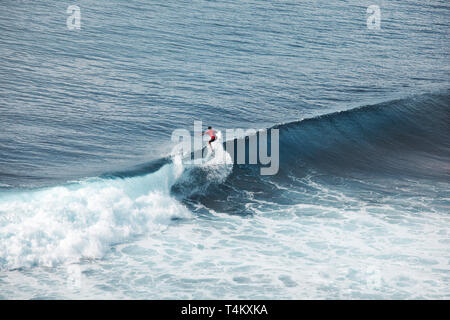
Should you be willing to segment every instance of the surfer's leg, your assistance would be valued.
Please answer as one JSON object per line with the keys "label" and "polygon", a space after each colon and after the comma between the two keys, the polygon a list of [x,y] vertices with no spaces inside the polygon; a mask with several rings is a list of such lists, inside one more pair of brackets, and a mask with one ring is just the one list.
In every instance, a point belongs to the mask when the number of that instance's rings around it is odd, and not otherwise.
{"label": "surfer's leg", "polygon": [[210,141],[208,142],[209,146],[210,144],[211,150],[213,150],[212,147],[211,143],[216,140],[216,137],[211,137]]}

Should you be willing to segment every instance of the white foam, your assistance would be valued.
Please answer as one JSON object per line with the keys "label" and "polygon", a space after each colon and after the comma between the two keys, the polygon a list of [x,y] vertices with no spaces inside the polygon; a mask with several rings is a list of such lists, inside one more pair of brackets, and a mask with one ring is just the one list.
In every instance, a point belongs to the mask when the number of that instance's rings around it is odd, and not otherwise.
{"label": "white foam", "polygon": [[166,228],[173,217],[187,218],[191,216],[189,210],[170,196],[170,188],[183,171],[181,160],[175,157],[173,163],[167,164],[158,171],[145,176],[123,179],[97,179],[82,183],[45,189],[32,192],[17,193],[5,196],[0,202],[0,269],[9,269],[36,265],[51,266],[61,263],[78,261],[87,258],[101,258],[109,249],[112,244],[124,242],[134,236],[157,231]]}
{"label": "white foam", "polygon": [[[223,148],[223,144],[221,132],[219,130],[216,135],[217,139],[210,145],[206,145],[206,156],[202,158],[196,158],[193,160],[190,159],[190,152],[186,153],[181,143],[173,147],[171,154],[172,158],[177,159],[173,161],[180,167],[184,169],[180,172],[179,170],[180,176],[178,187],[182,186],[183,192],[185,194],[202,193],[207,189],[209,185],[223,183],[232,171],[233,166],[233,162],[229,153]],[[198,168],[207,175],[199,174]],[[195,155],[201,151],[199,150],[194,150]]]}
{"label": "white foam", "polygon": [[209,146],[208,149],[208,153],[205,160],[201,166],[208,171],[208,180],[213,181],[217,183],[223,182],[226,178],[232,171],[232,166],[233,162],[230,155],[223,147],[222,140],[222,136],[220,131],[217,132],[217,140],[211,143],[212,152]]}

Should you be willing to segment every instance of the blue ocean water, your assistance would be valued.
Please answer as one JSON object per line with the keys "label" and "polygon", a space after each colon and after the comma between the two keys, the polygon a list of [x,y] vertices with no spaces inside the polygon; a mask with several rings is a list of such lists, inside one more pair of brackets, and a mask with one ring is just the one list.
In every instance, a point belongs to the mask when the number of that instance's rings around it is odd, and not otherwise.
{"label": "blue ocean water", "polygon": [[[0,11],[0,299],[89,299],[93,298],[162,299],[448,299],[450,290],[450,19],[450,6],[447,1],[180,1],[77,1],[81,14],[80,29],[70,30],[66,25],[68,3],[45,1],[1,1]],[[261,176],[257,165],[190,165],[172,153],[171,133],[176,129],[192,130],[195,120],[223,131],[229,128],[280,129],[280,167],[276,176]],[[368,6],[380,6],[380,30],[367,28]]]}

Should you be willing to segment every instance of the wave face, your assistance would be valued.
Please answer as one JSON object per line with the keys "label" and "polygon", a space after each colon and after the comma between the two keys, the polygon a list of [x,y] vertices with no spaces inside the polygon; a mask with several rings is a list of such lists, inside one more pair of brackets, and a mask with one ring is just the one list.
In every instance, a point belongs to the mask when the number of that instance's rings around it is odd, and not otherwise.
{"label": "wave face", "polygon": [[293,123],[278,126],[281,133],[280,159],[283,164],[282,169],[294,170],[301,166],[316,168],[337,174],[364,172],[368,174],[409,175],[446,181],[450,176],[449,166],[450,152],[450,92],[438,94],[429,94],[367,106]]}

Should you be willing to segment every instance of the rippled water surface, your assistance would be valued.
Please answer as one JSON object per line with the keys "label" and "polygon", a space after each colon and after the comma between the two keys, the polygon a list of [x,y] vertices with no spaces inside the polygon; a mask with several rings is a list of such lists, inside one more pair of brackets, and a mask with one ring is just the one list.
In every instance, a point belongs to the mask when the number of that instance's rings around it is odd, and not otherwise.
{"label": "rippled water surface", "polygon": [[[68,3],[45,1],[1,1],[0,13],[0,299],[88,299],[93,298],[166,299],[449,299],[450,279],[450,60],[449,53],[450,7],[447,1],[130,1],[79,1],[81,29],[69,30],[66,24]],[[169,137],[176,128],[192,130],[195,120],[224,132],[228,128],[280,129],[279,170],[275,176],[262,176],[257,165],[230,165],[217,157],[199,165],[170,154],[174,144]],[[381,14],[380,30],[367,28],[368,5],[379,5]],[[220,146],[219,155],[227,155]]]}

